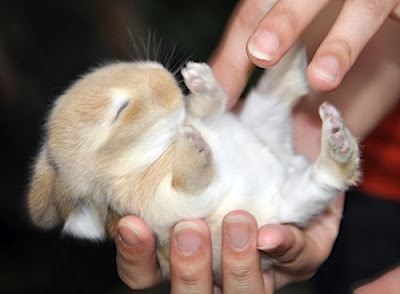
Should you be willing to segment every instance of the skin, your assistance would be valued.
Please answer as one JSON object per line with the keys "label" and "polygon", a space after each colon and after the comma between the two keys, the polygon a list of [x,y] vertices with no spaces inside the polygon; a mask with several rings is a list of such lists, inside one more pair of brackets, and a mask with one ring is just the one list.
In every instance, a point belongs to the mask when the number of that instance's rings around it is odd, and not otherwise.
{"label": "skin", "polygon": [[397,293],[400,286],[400,267],[396,267],[375,280],[374,280],[359,288],[354,291],[354,294],[369,294],[380,293],[393,294]]}
{"label": "skin", "polygon": [[[360,138],[368,134],[397,102],[400,95],[400,41],[398,37],[399,25],[394,21],[386,20],[389,16],[399,20],[400,10],[399,1],[332,1],[298,1],[280,0],[267,15],[264,0],[243,0],[238,3],[219,46],[210,61],[216,75],[221,82],[228,96],[230,109],[235,105],[255,65],[266,67],[276,64],[302,33],[311,59],[307,73],[310,84],[316,91],[294,110],[294,132],[297,151],[306,155],[312,160],[319,154],[320,122],[315,108],[325,99],[338,106],[350,130]],[[321,215],[308,227],[302,230],[290,225],[267,225],[258,229],[253,217],[245,211],[235,211],[227,215],[222,224],[224,232],[222,254],[224,293],[271,293],[284,285],[311,277],[329,255],[338,233],[343,208],[344,198],[341,194],[335,204],[335,209]],[[207,226],[202,220],[190,220],[190,225],[184,224],[171,241],[171,293],[210,293],[213,289],[211,270],[211,249],[210,234]],[[152,288],[161,281],[155,253],[155,238],[144,222],[135,216],[127,216],[120,220],[116,239],[117,253],[117,267],[120,278],[132,289]],[[262,60],[253,56],[249,46],[255,36],[265,30],[277,33],[280,44],[279,49],[270,61]],[[324,56],[332,56],[339,61],[339,71],[333,80],[314,68]],[[263,274],[258,264],[260,249],[277,260],[279,264]],[[350,11],[360,11],[357,19],[350,17]],[[228,236],[241,235],[241,240],[230,240]],[[315,18],[320,20],[315,27],[311,23]],[[324,94],[319,91],[337,90]],[[230,229],[237,233],[230,234]],[[322,9],[329,4],[328,9]],[[222,290],[213,288],[217,292]]]}
{"label": "skin", "polygon": [[[322,15],[325,7],[328,11],[328,17],[332,19],[328,27],[324,27],[324,38],[312,39],[310,43],[315,47],[307,73],[309,83],[316,91],[326,91],[336,89],[341,83],[344,77],[352,67],[362,51],[380,28],[388,17],[398,20],[400,19],[400,1],[396,0],[379,1],[375,0],[366,1],[362,0],[344,1],[332,1],[326,0],[316,1],[310,0],[302,1],[280,0],[271,8],[276,1],[254,0],[241,0],[234,11],[221,41],[210,62],[215,73],[220,79],[229,97],[229,108],[233,107],[247,82],[254,65],[264,68],[270,67],[277,63],[306,30],[313,26],[311,22]],[[258,58],[252,54],[251,44],[261,43],[260,47],[267,47],[267,44],[255,41],[255,37],[265,31],[275,33],[279,42],[279,49],[275,55],[270,53],[272,59],[269,61]],[[334,81],[324,78],[313,70],[319,59],[328,56],[334,56],[339,62],[339,72],[337,77]],[[357,19],[352,13],[357,10]],[[243,43],[242,51],[238,45]]]}

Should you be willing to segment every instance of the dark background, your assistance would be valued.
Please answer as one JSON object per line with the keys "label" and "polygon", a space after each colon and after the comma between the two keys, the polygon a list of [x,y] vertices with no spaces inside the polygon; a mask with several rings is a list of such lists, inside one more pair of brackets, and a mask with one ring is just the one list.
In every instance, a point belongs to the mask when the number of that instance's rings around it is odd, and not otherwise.
{"label": "dark background", "polygon": [[[106,61],[119,60],[133,60],[149,56],[160,61],[174,60],[178,63],[188,59],[205,61],[211,54],[219,39],[236,0],[135,0],[1,0],[0,8],[0,174],[0,294],[41,293],[132,293],[118,278],[115,265],[115,247],[113,242],[95,244],[61,236],[59,229],[48,232],[40,231],[31,225],[25,207],[25,192],[29,176],[29,169],[40,143],[40,135],[45,116],[53,101],[80,75]],[[373,250],[392,256],[387,250],[376,250],[373,242],[367,241],[368,247],[362,244],[361,259],[371,260]],[[311,284],[305,283],[288,287],[278,293],[311,293]],[[321,279],[329,288],[340,282],[331,279],[340,273],[326,271],[327,280]],[[352,231],[341,230],[348,240],[355,240],[359,236]],[[168,284],[162,286],[144,293],[168,292]],[[374,201],[370,203],[372,219],[379,219]],[[382,207],[381,216],[387,217],[388,223],[395,224],[386,212],[391,208]],[[350,211],[366,211],[365,206],[360,207],[357,202]],[[344,267],[340,265],[341,274],[348,278]],[[344,222],[351,222],[353,218],[345,217]],[[363,222],[360,226],[371,228]],[[336,259],[334,253],[330,260]],[[359,203],[365,203],[364,197]],[[352,203],[347,200],[346,206]]]}
{"label": "dark background", "polygon": [[87,1],[80,0],[68,1],[40,0],[36,1],[6,0],[0,2],[0,111],[1,131],[0,238],[0,293],[124,293],[129,291],[118,278],[115,268],[115,249],[113,243],[94,244],[60,236],[60,229],[45,233],[35,228],[30,224],[25,208],[25,192],[29,175],[30,164],[39,146],[41,126],[52,101],[81,74],[102,62],[116,59],[133,60],[143,53],[142,39],[146,41],[150,32],[153,43],[163,42],[161,56],[176,45],[175,60],[190,56],[195,60],[206,60],[215,46],[223,30],[226,21],[236,0],[213,1],[145,0],[140,1],[116,0]]}

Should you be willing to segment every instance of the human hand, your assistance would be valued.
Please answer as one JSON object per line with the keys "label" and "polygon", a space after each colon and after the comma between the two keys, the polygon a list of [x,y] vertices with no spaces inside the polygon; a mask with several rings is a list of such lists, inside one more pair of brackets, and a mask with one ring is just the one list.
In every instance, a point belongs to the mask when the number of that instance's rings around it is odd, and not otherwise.
{"label": "human hand", "polygon": [[[258,233],[258,245],[261,250],[264,246],[271,249],[264,250],[268,255],[278,261],[278,264],[264,274],[264,281],[265,285],[272,289],[278,289],[288,284],[298,281],[305,280],[312,277],[321,265],[329,256],[338,234],[344,205],[344,196],[342,193],[337,199],[332,210],[327,211],[317,217],[308,227],[301,229],[292,225],[267,225],[261,228]],[[268,244],[278,244],[276,248]],[[266,293],[274,293],[272,290]]]}
{"label": "human hand", "polygon": [[[303,231],[293,226],[287,225],[268,225],[261,228],[258,234],[255,223],[251,216],[247,216],[249,220],[249,245],[246,250],[236,251],[229,247],[230,242],[224,242],[222,248],[225,287],[224,292],[231,293],[245,286],[253,294],[252,287],[270,292],[290,282],[310,276],[328,255],[338,230],[340,217],[333,214],[324,214],[307,229]],[[127,216],[120,220],[116,242],[117,248],[117,267],[120,278],[130,287],[134,289],[140,289],[152,287],[159,283],[161,279],[155,252],[156,242],[153,234],[142,220],[134,216]],[[244,9],[250,9],[249,16],[253,15],[251,11],[258,13],[256,18],[245,18],[243,24],[234,16],[225,36],[211,63],[216,74],[221,81],[229,97],[229,107],[234,105],[246,83],[253,66],[244,49],[248,38],[264,14],[266,9],[254,9],[248,5],[251,1],[242,1],[235,13],[243,13]],[[187,288],[196,289],[200,292],[211,292],[212,284],[210,264],[211,245],[208,227],[199,220],[192,220],[198,226],[194,233],[190,231],[187,245],[192,245],[197,242],[198,247],[196,251],[185,255],[175,241],[171,241],[171,284],[173,293],[187,292]],[[267,273],[263,274],[258,266],[259,254],[257,248],[257,237],[261,248],[267,240],[271,244],[276,244],[275,248],[264,249],[272,256],[281,262],[281,266],[275,268]],[[238,45],[243,44],[243,50],[236,50],[237,46],[232,46],[233,42]],[[227,258],[232,255],[236,258]]]}
{"label": "human hand", "polygon": [[[337,201],[335,210],[319,216],[310,226],[303,230],[291,225],[266,225],[257,230],[256,220],[248,213],[243,211],[235,211],[228,214],[224,219],[222,226],[222,260],[224,293],[272,293],[277,289],[292,282],[301,280],[311,277],[324,260],[328,257],[337,235],[343,206],[343,195]],[[204,221],[194,219],[179,223],[174,229],[171,239],[170,259],[171,267],[171,293],[212,293],[214,287],[215,293],[221,290],[213,286],[211,263],[212,259],[210,230]],[[133,216],[128,216],[121,219],[118,228],[118,235],[116,240],[117,250],[117,267],[120,278],[132,289],[142,289],[156,286],[160,281],[160,273],[157,263],[155,252],[155,238],[142,220]],[[260,253],[259,248],[277,261],[277,265],[263,273],[260,267]]]}
{"label": "human hand", "polygon": [[[213,284],[211,262],[212,262],[211,239],[209,228],[205,222],[197,219],[179,222],[174,228],[171,235],[170,250],[171,276],[171,293],[212,293],[213,289]],[[116,239],[117,255],[116,259],[118,275],[127,286],[135,290],[153,287],[160,283],[161,279],[160,270],[157,263],[155,238],[152,232],[141,219],[135,216],[126,216],[120,220]]]}
{"label": "human hand", "polygon": [[[220,79],[228,94],[230,108],[234,105],[247,80],[252,68],[252,63],[261,67],[271,67],[279,61],[321,11],[325,7],[332,1],[328,0],[318,1],[309,0],[305,1],[292,1],[286,0],[274,1],[254,0],[246,1],[242,0],[239,4],[233,14],[220,44],[215,53],[211,63],[216,74]],[[343,78],[353,65],[365,46],[380,28],[388,17],[400,20],[400,0],[394,0],[361,0],[355,1],[345,1],[328,33],[316,51],[308,67],[307,74],[310,85],[316,90],[329,91],[339,86]],[[331,13],[336,13],[333,8]],[[311,40],[315,42],[319,40]]]}
{"label": "human hand", "polygon": [[[224,293],[271,293],[289,283],[306,279],[312,276],[329,255],[338,233],[344,201],[343,195],[338,198],[335,209],[319,216],[310,226],[303,230],[291,225],[268,224],[262,227],[257,231],[257,225],[255,220],[249,213],[242,211],[235,211],[228,214],[223,221],[222,261]],[[264,251],[278,263],[266,272],[262,272],[259,264],[260,256],[260,251]],[[232,236],[239,236],[237,242],[228,240],[232,229]],[[237,246],[231,245],[238,242]]]}

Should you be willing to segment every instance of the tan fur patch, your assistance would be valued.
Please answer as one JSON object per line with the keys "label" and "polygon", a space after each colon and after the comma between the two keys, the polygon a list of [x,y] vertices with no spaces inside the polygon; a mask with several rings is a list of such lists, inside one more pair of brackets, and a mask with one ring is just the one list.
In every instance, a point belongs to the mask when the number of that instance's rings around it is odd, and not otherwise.
{"label": "tan fur patch", "polygon": [[107,229],[107,234],[111,239],[115,239],[117,232],[117,226],[120,219],[120,217],[116,212],[111,209],[108,210],[107,220],[106,231]]}
{"label": "tan fur patch", "polygon": [[28,209],[34,223],[38,226],[44,228],[51,228],[57,225],[60,221],[55,204],[52,198],[53,196],[55,177],[55,171],[48,161],[46,150],[43,148],[37,160],[32,180],[30,184],[28,196]]}
{"label": "tan fur patch", "polygon": [[175,143],[169,147],[159,159],[155,162],[140,176],[136,182],[135,189],[135,195],[137,195],[136,203],[139,211],[143,211],[150,201],[155,201],[152,197],[159,184],[166,175],[172,171],[172,166],[173,158],[175,150]]}
{"label": "tan fur patch", "polygon": [[181,91],[176,82],[170,74],[160,70],[153,72],[151,78],[152,82],[150,84],[152,90],[154,95],[159,99],[163,106],[169,109],[173,109],[176,105],[178,103],[181,101],[182,95]]}
{"label": "tan fur patch", "polygon": [[122,125],[128,125],[132,124],[135,120],[137,120],[140,115],[145,107],[146,107],[145,103],[141,100],[137,99],[132,99],[129,103],[129,104],[127,108],[124,112],[122,120]]}

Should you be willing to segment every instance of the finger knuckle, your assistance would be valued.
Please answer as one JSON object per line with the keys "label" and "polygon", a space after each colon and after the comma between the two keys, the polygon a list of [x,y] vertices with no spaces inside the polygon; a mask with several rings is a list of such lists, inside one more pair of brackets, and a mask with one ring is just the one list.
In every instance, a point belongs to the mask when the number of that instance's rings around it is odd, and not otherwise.
{"label": "finger knuckle", "polygon": [[389,1],[385,0],[365,0],[363,1],[364,5],[364,8],[366,12],[374,17],[379,18],[383,15],[384,15],[387,9],[387,6]]}
{"label": "finger knuckle", "polygon": [[138,290],[146,288],[146,287],[139,282],[128,275],[125,272],[118,269],[117,268],[117,272],[119,277],[125,284],[127,286],[131,289],[134,290]]}
{"label": "finger knuckle", "polygon": [[394,19],[398,21],[400,21],[400,1],[394,8],[391,13],[390,16]]}
{"label": "finger knuckle", "polygon": [[351,44],[350,44],[348,36],[338,36],[330,40],[329,45],[334,51],[336,56],[340,59],[341,63],[347,67],[350,67],[351,63],[355,60],[355,53]]}
{"label": "finger knuckle", "polygon": [[[250,16],[254,16],[254,7],[250,5],[243,5],[240,11],[241,12],[237,14],[236,19],[236,20],[239,24],[239,26],[245,29],[249,29],[253,30],[260,18],[256,17],[248,17]],[[261,18],[261,12],[257,12],[260,13],[259,17]]]}
{"label": "finger knuckle", "polygon": [[281,27],[288,31],[289,32],[296,32],[299,27],[301,19],[301,17],[298,11],[290,7],[281,7],[283,8],[278,8],[275,13],[281,20],[279,23],[280,23]]}
{"label": "finger knuckle", "polygon": [[157,284],[159,280],[159,276],[156,274],[152,274],[150,273],[146,274],[129,271],[120,267],[117,267],[117,273],[119,277],[130,289],[135,290],[141,290],[150,288],[156,285],[158,285]]}
{"label": "finger knuckle", "polygon": [[343,57],[348,61],[353,59],[354,54],[353,49],[349,42],[345,39],[344,38],[342,39],[337,39],[337,43],[339,47]]}
{"label": "finger knuckle", "polygon": [[202,279],[202,275],[196,269],[189,267],[187,267],[187,268],[179,270],[176,274],[176,278],[181,282],[179,283],[189,286],[195,286],[201,283]]}
{"label": "finger knuckle", "polygon": [[237,267],[233,267],[227,274],[231,278],[238,281],[250,281],[254,279],[254,270],[250,268],[247,266],[235,266]]}
{"label": "finger knuckle", "polygon": [[288,250],[290,251],[284,252],[286,253],[278,257],[276,257],[276,260],[280,261],[278,262],[284,264],[289,264],[294,262],[298,259],[301,254],[301,250]]}
{"label": "finger knuckle", "polygon": [[157,282],[159,279],[159,274],[160,274],[158,270],[154,268],[148,268],[148,265],[144,266],[143,264],[135,262],[125,260],[119,255],[116,257],[117,273],[121,280],[130,288],[134,290],[144,289],[149,288],[157,284]]}
{"label": "finger knuckle", "polygon": [[134,254],[130,253],[132,252],[127,252],[124,250],[117,247],[117,254],[116,259],[117,263],[120,263],[129,264],[133,266],[140,262],[140,255],[138,258],[138,255]]}

